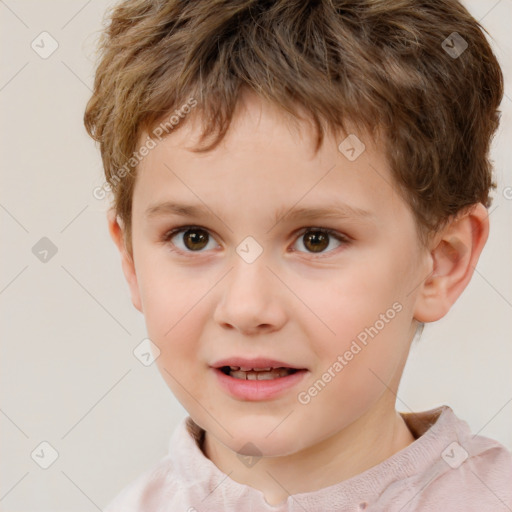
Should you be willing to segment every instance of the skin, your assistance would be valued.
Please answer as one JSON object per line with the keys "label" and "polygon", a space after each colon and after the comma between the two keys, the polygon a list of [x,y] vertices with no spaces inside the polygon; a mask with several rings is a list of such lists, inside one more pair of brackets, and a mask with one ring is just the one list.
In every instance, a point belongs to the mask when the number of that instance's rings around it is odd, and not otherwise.
{"label": "skin", "polygon": [[[426,247],[420,243],[412,210],[398,193],[385,157],[378,143],[358,132],[367,149],[352,163],[337,149],[344,136],[328,135],[317,155],[313,151],[313,130],[309,124],[295,130],[279,110],[253,95],[246,95],[238,106],[232,125],[221,145],[204,155],[191,152],[200,132],[200,117],[194,117],[159,143],[140,164],[134,193],[132,230],[133,256],[126,251],[122,225],[111,211],[108,218],[111,235],[119,250],[134,306],[144,314],[149,337],[161,352],[156,361],[162,376],[194,421],[206,431],[204,453],[232,479],[260,490],[269,504],[281,503],[291,494],[316,490],[355,476],[408,446],[415,440],[395,408],[397,390],[417,324],[441,319],[468,284],[488,235],[487,210],[478,203],[433,236]],[[278,397],[256,402],[233,398],[220,387],[210,364],[228,356],[268,357],[309,369],[300,384]],[[311,387],[350,346],[355,337],[398,302],[402,308],[307,405],[298,401],[298,393]],[[282,217],[276,224],[275,215],[299,207],[325,206],[330,201],[369,211],[367,218],[344,217],[297,220]],[[167,201],[208,205],[209,216],[183,217],[167,214],[148,216],[145,212],[155,204]],[[165,239],[171,229],[189,224],[207,230],[208,243],[195,250],[182,232]],[[330,228],[349,239],[341,242],[330,235],[319,253],[305,238],[304,228]],[[264,249],[261,255],[249,265],[234,249],[249,235]],[[261,456],[253,466],[238,454]]]}

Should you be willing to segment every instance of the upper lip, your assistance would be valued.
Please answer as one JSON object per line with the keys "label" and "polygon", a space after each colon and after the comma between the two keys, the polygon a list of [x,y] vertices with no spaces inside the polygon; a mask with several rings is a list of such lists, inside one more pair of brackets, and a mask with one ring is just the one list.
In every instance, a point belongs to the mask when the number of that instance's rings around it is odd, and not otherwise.
{"label": "upper lip", "polygon": [[231,357],[217,361],[211,365],[214,368],[219,368],[227,366],[250,368],[281,368],[306,369],[286,362],[273,359],[263,358],[255,358],[251,359],[240,357]]}

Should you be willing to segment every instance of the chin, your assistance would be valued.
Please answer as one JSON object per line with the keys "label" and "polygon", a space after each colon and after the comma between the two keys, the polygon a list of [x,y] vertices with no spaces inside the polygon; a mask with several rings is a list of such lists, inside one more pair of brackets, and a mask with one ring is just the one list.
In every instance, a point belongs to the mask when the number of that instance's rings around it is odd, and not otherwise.
{"label": "chin", "polygon": [[221,428],[216,425],[209,425],[212,429],[208,431],[231,450],[241,455],[260,457],[258,456],[273,457],[285,456],[295,452],[299,449],[300,435],[295,429],[290,429],[291,425],[286,426],[278,424],[283,418],[273,418],[249,415],[246,417],[230,422],[228,430],[234,437],[231,437]]}

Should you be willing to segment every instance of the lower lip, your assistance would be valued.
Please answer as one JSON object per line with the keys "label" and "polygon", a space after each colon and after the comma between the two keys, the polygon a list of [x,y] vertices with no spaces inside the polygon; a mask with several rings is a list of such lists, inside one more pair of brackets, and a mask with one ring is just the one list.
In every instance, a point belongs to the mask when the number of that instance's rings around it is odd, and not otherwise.
{"label": "lower lip", "polygon": [[308,370],[299,370],[294,373],[287,376],[269,380],[252,380],[238,379],[225,374],[221,369],[213,368],[221,386],[230,394],[234,397],[242,400],[257,401],[266,400],[280,396],[287,390],[298,384],[304,377]]}

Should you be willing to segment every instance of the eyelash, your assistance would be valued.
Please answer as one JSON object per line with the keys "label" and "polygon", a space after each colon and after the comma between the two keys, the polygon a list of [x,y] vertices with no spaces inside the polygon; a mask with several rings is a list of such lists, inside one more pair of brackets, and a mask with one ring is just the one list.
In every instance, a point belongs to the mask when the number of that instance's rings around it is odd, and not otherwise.
{"label": "eyelash", "polygon": [[[201,230],[206,231],[210,237],[211,235],[209,230],[203,227],[195,225],[183,225],[185,226],[180,226],[164,233],[161,240],[164,243],[174,246],[171,250],[178,253],[187,255],[189,254],[200,253],[204,251],[183,251],[170,242],[173,237],[181,232],[185,232],[188,230]],[[351,241],[349,237],[329,228],[324,228],[313,226],[309,226],[302,229],[296,236],[295,240],[297,240],[303,235],[309,231],[317,233],[325,234],[336,239],[344,245],[348,245]],[[336,251],[336,249],[329,250],[331,251],[316,253],[310,252],[306,253],[310,255],[315,259],[324,257],[332,252]],[[303,252],[295,250],[292,252]]]}

